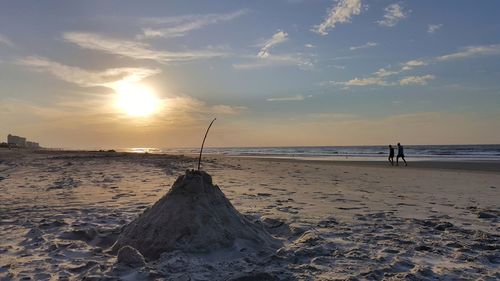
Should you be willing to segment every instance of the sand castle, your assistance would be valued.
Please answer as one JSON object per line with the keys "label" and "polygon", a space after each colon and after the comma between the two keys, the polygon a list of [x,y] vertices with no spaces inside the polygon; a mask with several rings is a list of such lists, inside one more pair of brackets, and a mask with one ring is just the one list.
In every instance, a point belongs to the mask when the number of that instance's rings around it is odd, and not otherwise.
{"label": "sand castle", "polygon": [[259,251],[272,249],[276,247],[278,243],[261,225],[252,222],[239,213],[225,196],[218,186],[213,184],[211,176],[204,171],[186,171],[185,175],[179,176],[169,191],[150,208],[146,210],[136,219],[124,227],[112,249],[116,251],[125,246],[130,246],[138,250],[148,259],[156,259],[164,252],[179,250],[190,253],[207,253],[223,249],[228,249],[236,251]]}

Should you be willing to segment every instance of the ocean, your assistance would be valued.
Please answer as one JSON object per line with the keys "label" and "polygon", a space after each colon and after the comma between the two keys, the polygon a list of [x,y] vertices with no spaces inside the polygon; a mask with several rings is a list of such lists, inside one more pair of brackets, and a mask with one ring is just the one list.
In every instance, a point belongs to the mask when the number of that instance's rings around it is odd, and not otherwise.
{"label": "ocean", "polygon": [[[303,147],[204,147],[204,155],[218,155],[237,156],[260,157],[302,159],[321,160],[336,160],[383,161],[387,160],[389,150],[387,146],[307,146]],[[457,161],[500,161],[500,145],[497,144],[493,145],[404,145],[405,159],[414,161],[416,160]],[[131,152],[144,153],[185,154],[191,155],[199,153],[199,148],[128,148],[122,150]],[[395,148],[396,153],[397,155],[397,148]]]}

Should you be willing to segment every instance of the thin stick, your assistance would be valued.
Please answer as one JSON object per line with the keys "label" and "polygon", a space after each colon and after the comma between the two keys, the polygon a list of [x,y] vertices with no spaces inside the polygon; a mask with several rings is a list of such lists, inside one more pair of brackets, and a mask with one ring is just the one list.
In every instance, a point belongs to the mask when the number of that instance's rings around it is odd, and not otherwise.
{"label": "thin stick", "polygon": [[211,122],[209,126],[208,127],[206,132],[201,146],[199,158],[198,165],[198,170],[200,170],[200,166],[201,162],[202,153],[205,141],[209,130],[212,125],[216,119],[215,117]]}

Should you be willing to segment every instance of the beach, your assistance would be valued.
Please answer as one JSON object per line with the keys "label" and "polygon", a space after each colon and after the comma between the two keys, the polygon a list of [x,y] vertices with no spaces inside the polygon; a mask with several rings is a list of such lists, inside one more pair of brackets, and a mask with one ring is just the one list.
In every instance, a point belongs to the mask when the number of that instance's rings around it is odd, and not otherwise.
{"label": "beach", "polygon": [[233,255],[229,251],[204,255],[196,255],[179,252],[168,253],[139,267],[124,267],[117,263],[116,254],[110,251],[123,226],[133,220],[164,195],[185,170],[196,168],[197,159],[191,156],[113,152],[69,151],[35,151],[2,149],[0,156],[0,280],[237,280],[498,280],[500,276],[500,161],[463,162],[425,161],[414,162],[407,156],[408,166],[392,166],[386,161],[320,161],[253,157],[203,156],[202,169],[211,175],[214,182],[241,214],[258,224],[280,242],[279,248],[271,254]]}

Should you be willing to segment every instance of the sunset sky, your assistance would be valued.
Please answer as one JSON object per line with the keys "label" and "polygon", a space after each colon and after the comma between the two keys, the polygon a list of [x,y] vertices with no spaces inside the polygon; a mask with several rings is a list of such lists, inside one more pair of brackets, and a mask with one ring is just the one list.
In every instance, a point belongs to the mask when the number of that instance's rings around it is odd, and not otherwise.
{"label": "sunset sky", "polygon": [[219,146],[368,145],[401,142],[407,144],[447,144],[500,143],[500,1],[425,0],[419,1],[352,0],[172,1],[1,1],[0,8],[0,135],[3,140],[8,133],[25,136],[48,147],[84,148],[155,147],[197,147],[211,118],[218,117],[206,145]]}

